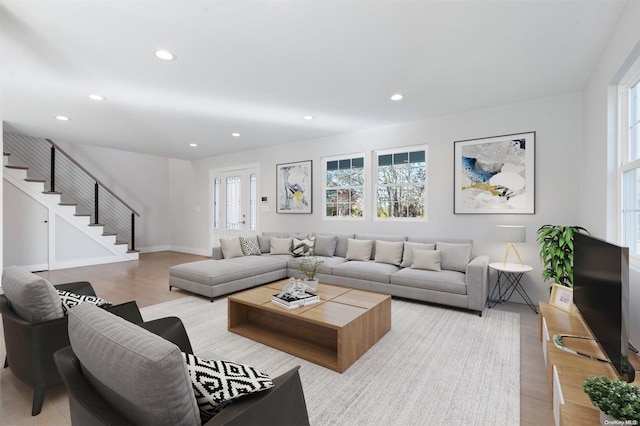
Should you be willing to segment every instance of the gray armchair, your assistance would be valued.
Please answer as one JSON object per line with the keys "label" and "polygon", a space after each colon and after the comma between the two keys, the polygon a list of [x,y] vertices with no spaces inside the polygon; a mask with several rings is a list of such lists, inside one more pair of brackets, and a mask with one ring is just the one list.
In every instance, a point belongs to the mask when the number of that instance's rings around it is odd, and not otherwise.
{"label": "gray armchair", "polygon": [[[192,348],[182,322],[176,316],[134,325],[108,315],[93,306],[79,306],[70,312],[69,331],[71,346],[60,350],[53,356],[68,392],[73,425],[127,425],[142,424],[165,425],[200,425],[201,421],[190,379],[181,352],[192,353]],[[273,379],[274,387],[264,391],[244,396],[234,401],[206,423],[207,426],[226,425],[290,425],[303,426],[309,424],[306,405],[297,367]]]}
{"label": "gray armchair", "polygon": [[[8,367],[17,378],[34,389],[32,408],[32,416],[39,414],[43,405],[46,389],[62,382],[53,360],[54,352],[69,345],[67,329],[67,316],[57,314],[52,311],[44,316],[34,311],[34,305],[28,306],[33,292],[26,291],[19,295],[19,286],[25,283],[29,286],[38,286],[38,291],[46,287],[57,295],[55,288],[79,294],[96,296],[90,282],[77,282],[53,286],[37,275],[15,268],[7,268],[3,273],[3,288],[7,294],[0,295],[0,312],[2,316],[6,354],[4,368]],[[113,313],[133,322],[143,322],[137,304],[133,301],[119,305],[115,305],[109,308]],[[41,307],[46,305],[45,300],[41,300]],[[39,291],[40,295],[49,293],[47,291]],[[58,298],[60,312],[62,312],[61,303]],[[13,303],[7,296],[13,296]]]}

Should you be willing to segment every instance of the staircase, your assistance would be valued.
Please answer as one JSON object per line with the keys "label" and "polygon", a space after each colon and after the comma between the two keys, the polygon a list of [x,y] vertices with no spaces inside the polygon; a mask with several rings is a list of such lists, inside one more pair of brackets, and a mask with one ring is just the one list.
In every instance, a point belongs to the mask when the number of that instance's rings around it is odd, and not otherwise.
{"label": "staircase", "polygon": [[[92,222],[91,215],[78,211],[78,203],[63,198],[63,194],[57,191],[51,192],[45,188],[46,180],[34,175],[27,166],[15,164],[22,161],[12,161],[11,153],[4,152],[3,157],[5,188],[5,194],[16,189],[27,196],[35,202],[34,206],[43,206],[48,212],[48,232],[48,264],[18,265],[32,270],[57,269],[134,260],[138,260],[138,253],[132,240],[129,248],[129,242],[118,239],[116,233],[105,229],[105,224]],[[135,235],[132,229],[130,238],[134,239]],[[6,257],[8,249],[6,245],[4,252]],[[5,210],[12,207],[7,205],[5,201]],[[131,222],[134,227],[133,212]],[[8,234],[5,227],[5,240]],[[8,189],[7,184],[14,186]],[[96,220],[98,210],[96,205]],[[96,203],[98,197],[96,191]],[[5,226],[7,219],[5,215]]]}

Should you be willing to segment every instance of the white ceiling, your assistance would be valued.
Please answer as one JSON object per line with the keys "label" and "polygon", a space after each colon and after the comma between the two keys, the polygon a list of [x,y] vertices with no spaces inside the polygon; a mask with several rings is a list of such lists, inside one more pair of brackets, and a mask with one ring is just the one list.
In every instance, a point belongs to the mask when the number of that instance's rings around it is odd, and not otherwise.
{"label": "white ceiling", "polygon": [[[428,118],[582,90],[627,1],[604,0],[596,1],[345,1],[108,1],[12,0],[0,2],[2,44],[0,102],[6,130],[61,142],[80,143],[184,159],[194,159]],[[159,61],[153,53],[160,47],[177,54],[177,61]],[[390,102],[389,97],[398,91],[406,96],[401,102]],[[107,98],[100,103],[87,98],[94,92]],[[71,120],[63,123],[53,117],[66,114]],[[305,114],[317,117],[312,121],[302,120]],[[238,139],[231,136],[232,132],[242,133]]]}

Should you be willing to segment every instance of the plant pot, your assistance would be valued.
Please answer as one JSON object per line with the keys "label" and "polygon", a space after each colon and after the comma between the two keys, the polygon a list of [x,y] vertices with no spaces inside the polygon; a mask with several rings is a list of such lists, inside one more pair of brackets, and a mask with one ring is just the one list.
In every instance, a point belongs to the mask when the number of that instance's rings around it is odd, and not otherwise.
{"label": "plant pot", "polygon": [[309,287],[310,291],[317,291],[318,285],[318,280],[316,279],[312,280],[304,279],[303,283]]}
{"label": "plant pot", "polygon": [[620,421],[616,419],[612,416],[603,412],[604,411],[600,411],[600,422],[602,426],[608,425],[607,426],[613,425],[620,424]]}

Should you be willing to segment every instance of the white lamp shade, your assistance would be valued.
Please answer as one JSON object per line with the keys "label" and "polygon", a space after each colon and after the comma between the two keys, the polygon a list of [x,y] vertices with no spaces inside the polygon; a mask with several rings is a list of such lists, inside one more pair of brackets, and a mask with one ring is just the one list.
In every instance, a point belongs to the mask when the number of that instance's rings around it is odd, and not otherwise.
{"label": "white lamp shade", "polygon": [[522,243],[526,242],[526,226],[499,225],[496,225],[496,237],[498,241],[510,243]]}

